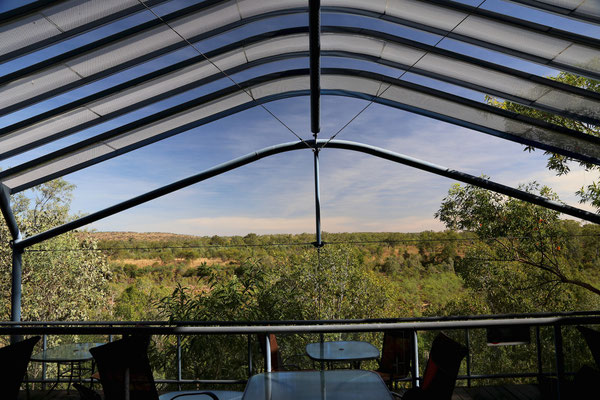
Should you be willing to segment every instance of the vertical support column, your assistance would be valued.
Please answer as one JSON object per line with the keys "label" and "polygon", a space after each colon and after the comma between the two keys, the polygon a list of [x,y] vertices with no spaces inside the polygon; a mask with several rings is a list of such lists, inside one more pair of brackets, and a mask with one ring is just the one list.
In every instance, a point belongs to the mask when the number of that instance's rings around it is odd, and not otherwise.
{"label": "vertical support column", "polygon": [[562,336],[561,325],[557,324],[554,327],[554,340],[555,348],[556,366],[557,380],[556,391],[557,399],[560,400],[561,398],[561,387],[565,377],[564,353],[563,348],[563,340]]}
{"label": "vertical support column", "polygon": [[[0,209],[4,217],[12,237],[12,274],[11,297],[11,321],[17,322],[21,321],[22,276],[22,260],[23,248],[15,245],[15,241],[21,240],[21,234],[14,215],[10,206],[10,190],[4,185],[0,183]],[[13,343],[21,340],[20,336],[14,335],[10,337]]]}
{"label": "vertical support column", "polygon": [[467,378],[467,387],[471,388],[471,367],[470,346],[470,338],[469,331],[466,327],[465,330],[465,342],[467,350],[466,360]]}
{"label": "vertical support column", "polygon": [[181,391],[182,371],[182,360],[181,339],[181,335],[177,335],[177,374],[178,386],[178,390]]}
{"label": "vertical support column", "polygon": [[320,40],[321,31],[320,10],[321,5],[319,0],[309,0],[309,45],[310,57],[309,61],[310,69],[310,78],[311,130],[316,140],[320,127],[320,75],[321,71],[320,66],[320,55],[321,51]]}
{"label": "vertical support column", "polygon": [[251,336],[249,333],[247,336],[248,347],[247,345],[248,353],[248,380],[253,374],[253,367],[252,348],[252,341]]}
{"label": "vertical support column", "polygon": [[316,236],[315,247],[319,248],[323,246],[321,234],[321,221],[320,198],[320,186],[319,163],[319,151],[315,141],[314,158],[314,170],[315,192],[315,208],[316,230]]}
{"label": "vertical support column", "polygon": [[265,352],[265,359],[266,363],[265,368],[265,372],[271,372],[272,370],[271,355],[271,350],[270,337],[268,333],[266,333],[265,336],[265,347],[266,345]]}
{"label": "vertical support column", "polygon": [[418,338],[418,334],[416,330],[413,330],[413,353],[414,351],[413,358],[414,362],[413,363],[412,373],[413,387],[420,387],[419,376],[419,355]]}
{"label": "vertical support column", "polygon": [[22,258],[23,250],[15,248],[13,248],[12,261],[12,270],[11,305],[11,321],[17,322],[21,321],[21,308],[22,286]]}
{"label": "vertical support column", "polygon": [[541,377],[543,373],[542,358],[541,340],[540,333],[540,326],[535,326],[536,338],[537,359],[538,371],[538,375]]}

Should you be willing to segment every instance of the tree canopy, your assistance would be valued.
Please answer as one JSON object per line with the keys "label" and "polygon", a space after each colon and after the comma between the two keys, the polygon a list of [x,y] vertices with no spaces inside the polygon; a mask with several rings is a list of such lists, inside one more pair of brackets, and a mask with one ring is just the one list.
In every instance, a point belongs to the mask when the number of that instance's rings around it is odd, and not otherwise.
{"label": "tree canopy", "polygon": [[[22,319],[42,321],[53,320],[85,320],[98,315],[101,310],[106,308],[105,302],[110,274],[105,256],[97,250],[96,241],[90,238],[81,238],[73,231],[48,240],[25,251],[23,259]],[[38,186],[26,194],[18,194],[12,198],[13,210],[20,229],[24,236],[31,236],[66,222],[71,218],[69,212],[72,193],[74,186],[61,179],[58,179]],[[9,243],[10,235],[4,219],[0,219],[0,293],[0,301],[4,320],[8,320],[10,316],[12,253]]]}
{"label": "tree canopy", "polygon": [[[467,248],[465,256],[458,261],[457,272],[464,280],[466,285],[485,297],[492,313],[542,311],[540,310],[583,309],[582,302],[589,300],[590,295],[597,298],[600,294],[600,289],[597,284],[596,267],[586,267],[579,254],[581,243],[570,233],[572,224],[579,225],[574,221],[560,220],[558,212],[469,185],[463,186],[457,184],[452,186],[435,215],[449,228],[471,232],[476,235],[477,240]],[[532,183],[519,188],[558,201],[558,196],[547,187]]]}
{"label": "tree canopy", "polygon": [[[575,120],[540,110],[514,102],[506,100],[500,100],[486,95],[487,102],[492,105],[514,112],[545,121],[590,135],[595,136],[600,136],[600,126]],[[577,75],[567,72],[561,72],[557,75],[549,78],[551,79],[591,91],[600,92],[600,81]],[[589,203],[600,211],[600,182],[596,181],[588,185],[581,187],[576,193],[582,203]],[[545,152],[548,156],[547,166],[549,170],[555,171],[558,175],[563,175],[567,174],[571,171],[570,164],[574,161],[565,156],[550,152]],[[600,166],[583,162],[578,163],[583,166],[587,171],[600,171]],[[534,151],[534,147],[526,147],[526,151]]]}

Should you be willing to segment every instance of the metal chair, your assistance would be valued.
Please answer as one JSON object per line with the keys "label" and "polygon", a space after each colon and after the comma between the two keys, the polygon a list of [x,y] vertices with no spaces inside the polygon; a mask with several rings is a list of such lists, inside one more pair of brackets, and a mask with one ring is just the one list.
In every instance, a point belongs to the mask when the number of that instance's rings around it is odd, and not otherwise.
{"label": "metal chair", "polygon": [[420,387],[416,388],[412,388],[406,392],[402,398],[405,400],[423,399],[450,400],[453,393],[461,362],[467,354],[467,349],[461,344],[453,340],[441,332],[433,341],[429,357]]}
{"label": "metal chair", "polygon": [[18,398],[20,388],[26,374],[28,365],[35,345],[40,339],[39,335],[25,340],[0,348],[0,384],[3,394],[2,399],[15,400]]}
{"label": "metal chair", "polygon": [[[275,334],[268,334],[269,342],[269,348],[271,360],[271,371],[282,371],[286,369],[283,364],[281,353],[277,342]],[[258,339],[260,350],[263,355],[265,362],[265,370],[267,365],[265,352],[266,346],[266,334],[258,334]]]}
{"label": "metal chair", "polygon": [[205,399],[220,400],[215,391],[200,391],[170,392],[159,397],[153,377],[147,353],[150,336],[135,336],[127,337],[89,350],[96,361],[105,400],[156,400],[169,399],[196,400]]}
{"label": "metal chair", "polygon": [[384,382],[392,389],[398,379],[407,377],[410,373],[410,368],[412,356],[412,348],[411,331],[398,330],[396,331],[386,331],[384,334],[381,356],[379,362],[379,367],[375,372],[380,375]]}

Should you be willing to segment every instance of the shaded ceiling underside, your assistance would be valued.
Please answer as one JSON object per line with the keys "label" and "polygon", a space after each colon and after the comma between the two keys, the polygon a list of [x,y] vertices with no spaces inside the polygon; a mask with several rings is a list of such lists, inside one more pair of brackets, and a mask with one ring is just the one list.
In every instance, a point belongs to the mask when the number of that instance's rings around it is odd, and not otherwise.
{"label": "shaded ceiling underside", "polygon": [[[562,23],[550,27],[484,8],[485,2],[428,0],[311,0],[311,14],[307,0],[170,1],[157,0],[36,1],[0,14],[0,161],[37,149],[40,154],[0,172],[0,182],[6,194],[13,194],[224,117],[283,98],[328,95],[353,97],[422,115],[594,164],[600,164],[600,138],[544,121],[527,117],[487,104],[485,95],[507,100],[585,125],[600,125],[600,93],[545,77],[563,72],[600,80],[600,38],[583,35],[580,27],[600,25],[600,2],[589,0],[512,0],[504,3]],[[80,138],[77,134],[127,115],[128,121]],[[77,139],[56,151],[51,143],[69,136]],[[305,60],[305,68],[289,68],[290,61]],[[464,98],[462,89],[481,94]],[[318,106],[310,108],[318,125]],[[331,60],[327,67],[319,68],[320,60]],[[221,82],[217,90],[204,90],[217,82]],[[153,113],[143,111],[156,106]],[[319,132],[313,125],[315,139]]]}

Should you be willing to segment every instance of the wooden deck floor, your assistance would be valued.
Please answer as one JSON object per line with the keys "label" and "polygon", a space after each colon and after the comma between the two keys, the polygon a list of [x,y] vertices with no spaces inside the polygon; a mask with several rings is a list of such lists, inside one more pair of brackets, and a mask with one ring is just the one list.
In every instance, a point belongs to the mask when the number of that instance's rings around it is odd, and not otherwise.
{"label": "wooden deck floor", "polygon": [[542,397],[537,385],[507,385],[503,386],[490,386],[467,388],[456,388],[452,400],[486,400],[490,399],[505,400],[540,400]]}
{"label": "wooden deck floor", "polygon": [[[457,387],[453,393],[452,400],[541,400],[542,398],[541,394],[537,385],[505,385],[503,386],[487,386],[467,388],[465,387]],[[402,395],[402,390],[396,391]]]}

